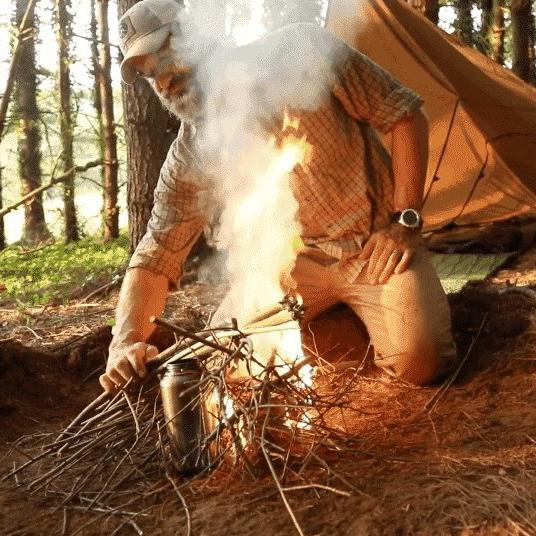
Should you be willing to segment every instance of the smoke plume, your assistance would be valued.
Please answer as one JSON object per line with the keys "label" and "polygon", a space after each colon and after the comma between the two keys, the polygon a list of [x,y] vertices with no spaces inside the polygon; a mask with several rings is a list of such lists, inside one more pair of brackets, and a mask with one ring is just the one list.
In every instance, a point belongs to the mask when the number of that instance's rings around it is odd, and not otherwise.
{"label": "smoke plume", "polygon": [[[242,318],[282,298],[282,293],[278,284],[280,272],[294,260],[294,243],[301,232],[294,216],[298,205],[291,191],[289,180],[294,163],[287,169],[277,169],[281,164],[281,148],[279,144],[285,110],[293,120],[305,111],[315,109],[328,95],[332,79],[332,60],[337,48],[333,39],[321,29],[309,24],[297,24],[277,31],[245,46],[232,47],[222,32],[224,22],[185,13],[181,15],[180,32],[172,41],[173,47],[191,63],[197,66],[196,78],[203,95],[203,118],[196,127],[196,152],[206,174],[213,182],[209,203],[212,210],[221,213],[218,246],[227,249],[227,270],[229,274],[230,292],[216,315],[214,323],[231,316]],[[200,202],[207,208],[207,198]]]}

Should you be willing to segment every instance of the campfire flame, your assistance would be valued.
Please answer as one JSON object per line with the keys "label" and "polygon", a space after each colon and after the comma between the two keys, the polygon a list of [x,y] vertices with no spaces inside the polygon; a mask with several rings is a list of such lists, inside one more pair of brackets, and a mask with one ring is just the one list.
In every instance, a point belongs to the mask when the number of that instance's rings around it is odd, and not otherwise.
{"label": "campfire flame", "polygon": [[[300,121],[285,111],[282,129],[279,136],[274,136],[268,141],[268,157],[262,169],[257,169],[252,178],[253,186],[234,211],[232,221],[232,234],[234,238],[230,244],[230,271],[238,274],[230,291],[234,296],[234,307],[232,311],[239,317],[250,316],[263,307],[281,300],[280,274],[295,260],[294,242],[299,233],[299,228],[295,218],[297,204],[291,191],[289,179],[296,166],[306,163],[311,156],[312,147],[307,141],[306,136],[299,133]],[[304,357],[299,322],[293,321],[285,324],[285,329],[251,336],[256,354],[260,362],[272,365],[279,374],[285,374],[294,368],[296,363]],[[296,373],[295,387],[299,389],[306,389],[312,387],[314,368],[310,365],[303,365]],[[310,426],[311,420],[307,410],[287,412],[286,425],[302,428]],[[246,257],[242,256],[235,266],[236,254],[250,253]],[[262,374],[264,370],[260,368],[253,373]]]}
{"label": "campfire flame", "polygon": [[[258,149],[260,154],[250,154],[243,164],[249,172],[246,191],[239,192],[229,199],[223,215],[222,238],[228,250],[228,269],[231,281],[231,289],[216,318],[235,316],[240,323],[271,304],[279,302],[284,295],[279,283],[281,274],[295,259],[294,244],[301,231],[295,217],[298,206],[292,193],[289,179],[296,166],[306,164],[311,157],[312,147],[300,130],[300,121],[286,110],[280,132],[269,139],[268,143]],[[281,375],[289,371],[303,355],[299,324],[295,322],[285,323],[285,329],[251,336],[257,357],[264,364],[271,363]],[[312,382],[312,367],[306,366],[299,371],[300,377],[295,380],[303,386],[310,386]],[[253,373],[263,374],[261,367]]]}

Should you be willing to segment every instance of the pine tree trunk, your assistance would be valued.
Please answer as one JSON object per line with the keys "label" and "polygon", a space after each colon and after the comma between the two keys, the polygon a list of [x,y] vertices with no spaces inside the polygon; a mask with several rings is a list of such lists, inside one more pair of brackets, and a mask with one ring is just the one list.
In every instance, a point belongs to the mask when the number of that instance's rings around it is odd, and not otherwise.
{"label": "pine tree trunk", "polygon": [[482,10],[481,19],[481,26],[476,43],[475,44],[478,50],[489,56],[491,55],[491,45],[490,38],[493,19],[493,0],[481,0],[480,6]]}
{"label": "pine tree trunk", "polygon": [[[26,7],[26,11],[22,18],[21,24],[16,29],[16,41],[12,47],[10,63],[5,84],[0,102],[0,141],[2,140],[6,126],[6,117],[15,83],[16,66],[20,60],[21,46],[23,38],[29,31],[33,31],[33,17],[31,24],[28,17],[33,16],[36,0],[28,0]],[[16,26],[16,13],[14,23]]]}
{"label": "pine tree trunk", "polygon": [[531,41],[530,37],[533,26],[533,20],[530,0],[511,0],[511,4],[510,8],[512,25],[512,71],[523,80],[528,81],[531,79],[532,71],[531,59],[533,55],[530,49]]}
{"label": "pine tree trunk", "polygon": [[[19,173],[21,184],[21,195],[25,195],[41,185],[39,114],[36,97],[37,80],[36,75],[35,40],[35,28],[27,37],[21,45],[20,57],[15,70],[15,78],[18,110],[20,119],[18,139]],[[22,240],[29,245],[33,245],[49,238],[44,215],[42,195],[37,195],[25,205],[24,212],[25,220]],[[17,26],[19,26],[26,9],[28,0],[16,0],[16,16]],[[35,27],[35,18],[33,12],[28,21],[30,26]]]}
{"label": "pine tree trunk", "polygon": [[458,0],[457,5],[457,18],[455,22],[455,27],[463,42],[470,46],[473,42],[473,22],[471,12],[472,4],[472,0]]}
{"label": "pine tree trunk", "polygon": [[[167,154],[169,147],[176,136],[178,129],[178,122],[165,111],[149,85],[143,80],[138,80],[132,85],[123,84],[123,95],[125,130],[127,142],[127,151],[128,185],[127,193],[129,216],[130,247],[132,252],[145,233],[152,209],[154,192],[159,176],[159,172]],[[136,0],[118,0],[119,17],[136,2]]]}
{"label": "pine tree trunk", "polygon": [[[98,121],[98,139],[97,139],[101,161],[105,163],[104,146],[104,133],[102,113],[102,106],[100,90],[99,77],[100,66],[99,65],[99,44],[98,27],[96,15],[96,0],[90,0],[91,17],[89,31],[90,29],[91,42],[90,46],[91,52],[91,74],[93,78],[93,103]],[[105,181],[105,166],[100,166],[101,184],[104,185]],[[104,207],[102,212],[103,230],[103,234],[105,229],[104,220]],[[103,208],[104,206],[104,188],[103,190]]]}
{"label": "pine tree trunk", "polygon": [[439,21],[439,0],[425,0],[424,11],[425,16],[432,22],[437,25]]}
{"label": "pine tree trunk", "polygon": [[[60,129],[62,144],[62,155],[63,171],[66,172],[74,168],[73,147],[73,130],[71,106],[70,53],[69,48],[72,36],[71,26],[72,18],[70,11],[71,5],[71,0],[56,0],[57,18],[57,36],[59,52],[59,78],[60,100]],[[64,234],[66,243],[78,240],[79,236],[75,200],[74,170],[70,176],[63,184],[64,208]]]}
{"label": "pine tree trunk", "polygon": [[504,51],[505,35],[504,0],[493,0],[493,9],[492,22],[489,33],[488,40],[490,44],[490,56],[499,64],[504,65]]}
{"label": "pine tree trunk", "polygon": [[529,39],[529,51],[530,71],[529,82],[536,86],[536,52],[535,48],[536,44],[535,38],[536,26],[536,22],[535,17],[533,12],[531,12],[530,20]]}
{"label": "pine tree trunk", "polygon": [[[95,0],[91,0],[90,4],[91,16],[90,26],[91,44],[91,48],[92,74],[94,82],[93,93],[93,101],[99,122],[99,126],[102,127],[102,123],[101,119],[102,109],[98,79],[99,65],[99,56],[98,41],[99,43],[97,24]],[[100,136],[101,157],[104,158],[103,153],[103,144],[102,142],[103,136],[101,131]]]}
{"label": "pine tree trunk", "polygon": [[[4,217],[0,216],[0,251],[6,248],[6,244]],[[3,197],[2,186],[3,188],[2,179],[2,172],[4,168],[0,166],[0,211],[3,206]]]}
{"label": "pine tree trunk", "polygon": [[104,214],[103,221],[104,225],[103,240],[108,241],[119,236],[118,218],[119,212],[117,204],[118,196],[118,181],[117,138],[115,132],[115,126],[111,77],[111,56],[109,42],[108,15],[109,0],[97,0],[97,20],[99,43],[99,66],[97,75],[99,87],[100,100],[102,105],[101,124],[101,131],[103,135],[103,151],[104,173],[103,182]]}

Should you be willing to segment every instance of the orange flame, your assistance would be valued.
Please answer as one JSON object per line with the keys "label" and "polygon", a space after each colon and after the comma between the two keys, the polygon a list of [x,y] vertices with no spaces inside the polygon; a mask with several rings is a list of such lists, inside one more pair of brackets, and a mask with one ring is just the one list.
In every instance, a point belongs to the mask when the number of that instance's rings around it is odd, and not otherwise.
{"label": "orange flame", "polygon": [[[235,292],[234,311],[239,320],[253,315],[255,311],[281,299],[280,274],[295,258],[294,242],[299,232],[299,226],[294,218],[297,205],[291,191],[289,177],[297,165],[305,165],[311,157],[313,148],[307,141],[306,136],[299,133],[300,121],[286,112],[280,135],[273,137],[258,158],[252,157],[250,170],[251,174],[251,187],[231,209],[229,222],[232,227],[233,246],[238,254],[229,257],[235,271],[237,284],[230,290]],[[266,363],[275,355],[276,365],[282,373],[292,368],[297,361],[303,358],[300,330],[297,322],[285,330],[253,335],[255,351],[260,361]],[[312,386],[312,367],[304,367],[296,381],[301,387]],[[260,372],[253,367],[254,375]],[[251,254],[253,247],[256,254]],[[244,256],[239,260],[239,253]]]}
{"label": "orange flame", "polygon": [[298,118],[292,118],[289,114],[287,109],[285,107],[283,124],[282,131],[285,132],[289,129],[296,131],[300,128],[299,127],[300,122]]}

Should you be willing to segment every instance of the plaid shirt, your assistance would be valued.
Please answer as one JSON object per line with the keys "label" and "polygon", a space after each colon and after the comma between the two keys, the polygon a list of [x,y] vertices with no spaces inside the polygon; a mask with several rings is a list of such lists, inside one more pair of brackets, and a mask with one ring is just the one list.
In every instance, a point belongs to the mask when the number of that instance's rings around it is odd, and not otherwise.
{"label": "plaid shirt", "polygon": [[[365,265],[357,257],[370,234],[388,224],[393,207],[393,181],[390,157],[375,132],[388,133],[397,121],[418,109],[422,103],[420,97],[404,86],[371,60],[356,50],[340,43],[341,51],[337,58],[331,92],[314,111],[292,109],[291,116],[299,118],[298,136],[305,135],[313,150],[308,163],[295,167],[290,184],[298,203],[297,217],[302,229],[301,238],[307,246],[317,247],[337,260],[331,268],[353,281]],[[200,205],[204,190],[211,190],[210,183],[191,159],[195,129],[183,123],[177,138],[172,145],[162,168],[156,189],[154,207],[147,231],[132,256],[129,267],[142,267],[166,276],[173,283],[181,277],[182,264],[210,216]]]}

